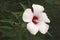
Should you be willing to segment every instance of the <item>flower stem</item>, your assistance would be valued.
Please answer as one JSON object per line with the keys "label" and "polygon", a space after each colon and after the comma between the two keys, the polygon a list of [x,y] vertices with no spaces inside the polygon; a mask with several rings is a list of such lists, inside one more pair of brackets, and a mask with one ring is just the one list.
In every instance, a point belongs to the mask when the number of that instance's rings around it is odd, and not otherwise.
{"label": "flower stem", "polygon": [[53,35],[49,32],[47,32],[49,36],[53,37],[51,36]]}

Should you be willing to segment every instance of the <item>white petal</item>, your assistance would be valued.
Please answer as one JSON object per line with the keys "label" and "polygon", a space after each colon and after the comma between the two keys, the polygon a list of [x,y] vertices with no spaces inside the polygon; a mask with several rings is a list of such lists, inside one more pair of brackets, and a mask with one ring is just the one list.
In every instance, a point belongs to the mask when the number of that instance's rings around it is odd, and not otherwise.
{"label": "white petal", "polygon": [[40,16],[40,20],[45,22],[50,23],[50,21],[46,13],[42,13]]}
{"label": "white petal", "polygon": [[43,34],[46,34],[48,32],[49,26],[50,25],[43,23],[45,22],[41,22],[38,27],[40,32]]}
{"label": "white petal", "polygon": [[44,7],[40,5],[36,4],[34,4],[32,5],[34,13],[37,14],[38,14],[44,11]]}
{"label": "white petal", "polygon": [[28,22],[27,27],[28,30],[31,34],[36,35],[37,31],[38,33],[38,28],[35,24],[31,23],[29,23]]}
{"label": "white petal", "polygon": [[32,10],[31,12],[31,8],[30,10],[29,8],[25,10],[23,14],[23,21],[27,22],[31,22],[33,15]]}

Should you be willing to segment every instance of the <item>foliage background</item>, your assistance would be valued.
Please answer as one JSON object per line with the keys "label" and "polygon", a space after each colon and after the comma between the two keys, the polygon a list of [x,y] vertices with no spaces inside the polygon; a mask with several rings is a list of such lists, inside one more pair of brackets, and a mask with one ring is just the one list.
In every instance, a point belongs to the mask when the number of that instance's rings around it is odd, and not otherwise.
{"label": "foliage background", "polygon": [[[60,0],[0,0],[0,40],[60,40]],[[32,5],[33,4],[39,4],[44,6],[45,10],[45,11],[49,17],[49,18],[51,21],[50,25],[49,23],[50,27],[49,31],[52,35],[52,36],[49,34],[48,33],[44,35],[39,32],[38,31],[37,35],[34,36],[30,34],[28,30],[26,28],[26,23],[24,23],[22,19],[22,15],[25,9],[28,8],[33,8],[31,7]]]}

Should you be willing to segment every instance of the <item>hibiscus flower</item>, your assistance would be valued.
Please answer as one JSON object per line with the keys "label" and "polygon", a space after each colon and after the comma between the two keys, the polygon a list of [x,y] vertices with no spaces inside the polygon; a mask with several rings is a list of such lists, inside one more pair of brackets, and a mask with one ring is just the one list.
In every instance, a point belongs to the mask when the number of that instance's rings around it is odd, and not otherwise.
{"label": "hibiscus flower", "polygon": [[36,35],[38,31],[42,33],[42,34],[46,34],[48,32],[49,26],[49,25],[45,23],[50,23],[50,21],[46,13],[44,12],[42,11],[44,11],[44,7],[40,5],[36,4],[34,4],[32,5],[33,11],[32,13],[32,10],[29,8],[28,8],[24,11],[23,16],[24,17],[22,17],[24,22],[27,22],[27,28],[30,33],[34,35]]}

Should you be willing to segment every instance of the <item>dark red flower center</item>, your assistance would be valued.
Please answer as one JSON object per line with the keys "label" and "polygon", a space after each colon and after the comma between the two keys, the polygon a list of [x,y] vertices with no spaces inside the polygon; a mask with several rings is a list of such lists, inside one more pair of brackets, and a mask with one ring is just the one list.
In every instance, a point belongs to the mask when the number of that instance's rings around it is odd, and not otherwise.
{"label": "dark red flower center", "polygon": [[32,22],[35,24],[39,23],[38,22],[38,17],[37,16],[33,16]]}

